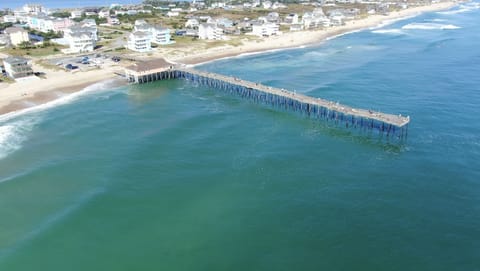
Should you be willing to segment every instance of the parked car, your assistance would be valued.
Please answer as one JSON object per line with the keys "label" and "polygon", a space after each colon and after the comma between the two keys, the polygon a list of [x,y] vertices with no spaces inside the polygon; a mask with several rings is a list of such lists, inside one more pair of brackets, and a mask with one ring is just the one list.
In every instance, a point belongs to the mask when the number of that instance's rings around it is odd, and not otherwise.
{"label": "parked car", "polygon": [[67,64],[66,66],[65,64],[65,69],[69,70],[73,70],[78,69],[78,66],[73,65],[71,64]]}

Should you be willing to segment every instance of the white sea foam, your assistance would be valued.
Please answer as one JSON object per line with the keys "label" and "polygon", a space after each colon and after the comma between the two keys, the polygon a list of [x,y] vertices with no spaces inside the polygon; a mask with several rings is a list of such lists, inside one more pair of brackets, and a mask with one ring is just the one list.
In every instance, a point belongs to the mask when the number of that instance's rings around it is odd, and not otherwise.
{"label": "white sea foam", "polygon": [[448,21],[444,19],[440,19],[436,18],[437,19],[427,19],[424,21],[429,22],[443,22]]}
{"label": "white sea foam", "polygon": [[397,35],[402,35],[406,33],[400,29],[379,29],[377,30],[371,31],[372,33],[379,34]]}
{"label": "white sea foam", "polygon": [[471,11],[478,9],[480,9],[480,3],[474,2],[466,4],[464,4],[459,6],[459,9],[450,10],[446,11],[440,11],[436,13],[438,14],[447,15],[451,15],[456,14],[463,13]]}
{"label": "white sea foam", "polygon": [[416,16],[420,15],[420,13],[416,13],[411,15],[403,17],[392,19],[382,21],[381,23],[373,27],[368,28],[371,30],[379,29],[397,22],[405,20],[416,17]]}
{"label": "white sea foam", "polygon": [[25,116],[31,113],[36,113],[42,111],[61,105],[70,103],[82,96],[92,92],[97,92],[100,90],[105,90],[112,86],[115,80],[109,80],[96,83],[91,85],[78,92],[66,95],[50,102],[36,106],[13,112],[0,116],[0,159],[4,158],[22,147],[23,142],[27,139],[30,133],[41,119],[40,115],[33,115]]}
{"label": "white sea foam", "polygon": [[32,117],[26,118],[6,124],[0,126],[0,159],[4,158],[15,151],[21,148],[22,144],[28,137],[28,135],[35,126],[40,120],[40,118],[36,116],[37,117]]}
{"label": "white sea foam", "polygon": [[92,84],[80,91],[69,94],[67,94],[64,96],[46,103],[27,108],[9,113],[0,116],[0,125],[5,122],[15,118],[19,116],[24,115],[30,113],[44,111],[51,108],[61,105],[68,104],[73,102],[82,96],[103,90],[107,90],[112,87],[115,86],[118,79],[111,79]]}
{"label": "white sea foam", "polygon": [[428,23],[427,23],[411,23],[402,27],[402,29],[413,30],[450,30],[462,28],[460,27],[455,25],[449,24]]}

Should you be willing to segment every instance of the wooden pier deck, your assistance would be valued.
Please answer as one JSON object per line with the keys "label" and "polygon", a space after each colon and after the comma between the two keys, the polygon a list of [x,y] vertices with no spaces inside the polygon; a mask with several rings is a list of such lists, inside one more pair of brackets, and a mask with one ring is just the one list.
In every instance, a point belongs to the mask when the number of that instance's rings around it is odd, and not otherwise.
{"label": "wooden pier deck", "polygon": [[302,113],[311,117],[332,121],[336,124],[343,124],[347,128],[359,128],[362,130],[377,130],[381,135],[385,134],[389,137],[406,138],[408,131],[409,117],[355,108],[323,99],[305,95],[236,78],[215,73],[207,72],[198,70],[181,65],[166,62],[165,60],[158,59],[145,62],[139,62],[125,69],[125,78],[132,83],[145,83],[159,80],[178,79],[183,79],[191,81],[196,84],[204,85],[210,87],[223,90],[246,99],[250,99],[260,103],[270,105],[275,107]]}
{"label": "wooden pier deck", "polygon": [[387,114],[380,112],[376,112],[369,110],[353,108],[349,106],[318,98],[316,98],[293,92],[256,83],[236,78],[213,73],[205,72],[189,68],[176,68],[176,70],[185,72],[206,78],[210,78],[230,83],[236,85],[241,85],[253,89],[279,96],[283,96],[292,100],[296,100],[302,103],[326,108],[332,111],[340,112],[346,115],[351,115],[375,120],[401,128],[409,123],[409,117],[398,115]]}

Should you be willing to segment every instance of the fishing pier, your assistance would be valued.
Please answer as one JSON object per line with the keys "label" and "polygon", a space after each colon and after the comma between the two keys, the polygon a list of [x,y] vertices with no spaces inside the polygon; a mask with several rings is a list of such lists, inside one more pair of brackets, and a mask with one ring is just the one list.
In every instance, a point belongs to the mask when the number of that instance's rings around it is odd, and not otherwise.
{"label": "fishing pier", "polygon": [[353,108],[345,105],[326,100],[292,92],[282,89],[272,87],[232,77],[209,72],[205,72],[179,65],[173,64],[161,59],[141,62],[125,68],[125,76],[130,83],[139,83],[139,84],[161,80],[176,79],[184,79],[197,84],[225,91],[232,94],[258,103],[267,105],[282,109],[298,112],[309,117],[332,121],[337,125],[341,125],[347,128],[356,128],[367,131],[378,131],[381,135],[385,135],[389,137],[406,138],[408,130],[409,117],[389,114],[362,109]]}

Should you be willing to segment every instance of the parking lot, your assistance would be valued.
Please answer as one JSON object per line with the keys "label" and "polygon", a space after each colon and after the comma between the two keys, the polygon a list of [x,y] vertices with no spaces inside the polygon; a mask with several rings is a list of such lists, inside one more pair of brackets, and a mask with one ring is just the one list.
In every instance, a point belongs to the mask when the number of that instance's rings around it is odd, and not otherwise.
{"label": "parking lot", "polygon": [[73,71],[78,70],[84,71],[88,70],[95,69],[104,65],[108,65],[109,66],[119,62],[120,58],[111,56],[107,54],[84,54],[86,55],[76,56],[72,57],[72,56],[61,57],[48,60],[49,64],[58,66],[64,68],[65,70],[69,70]]}

